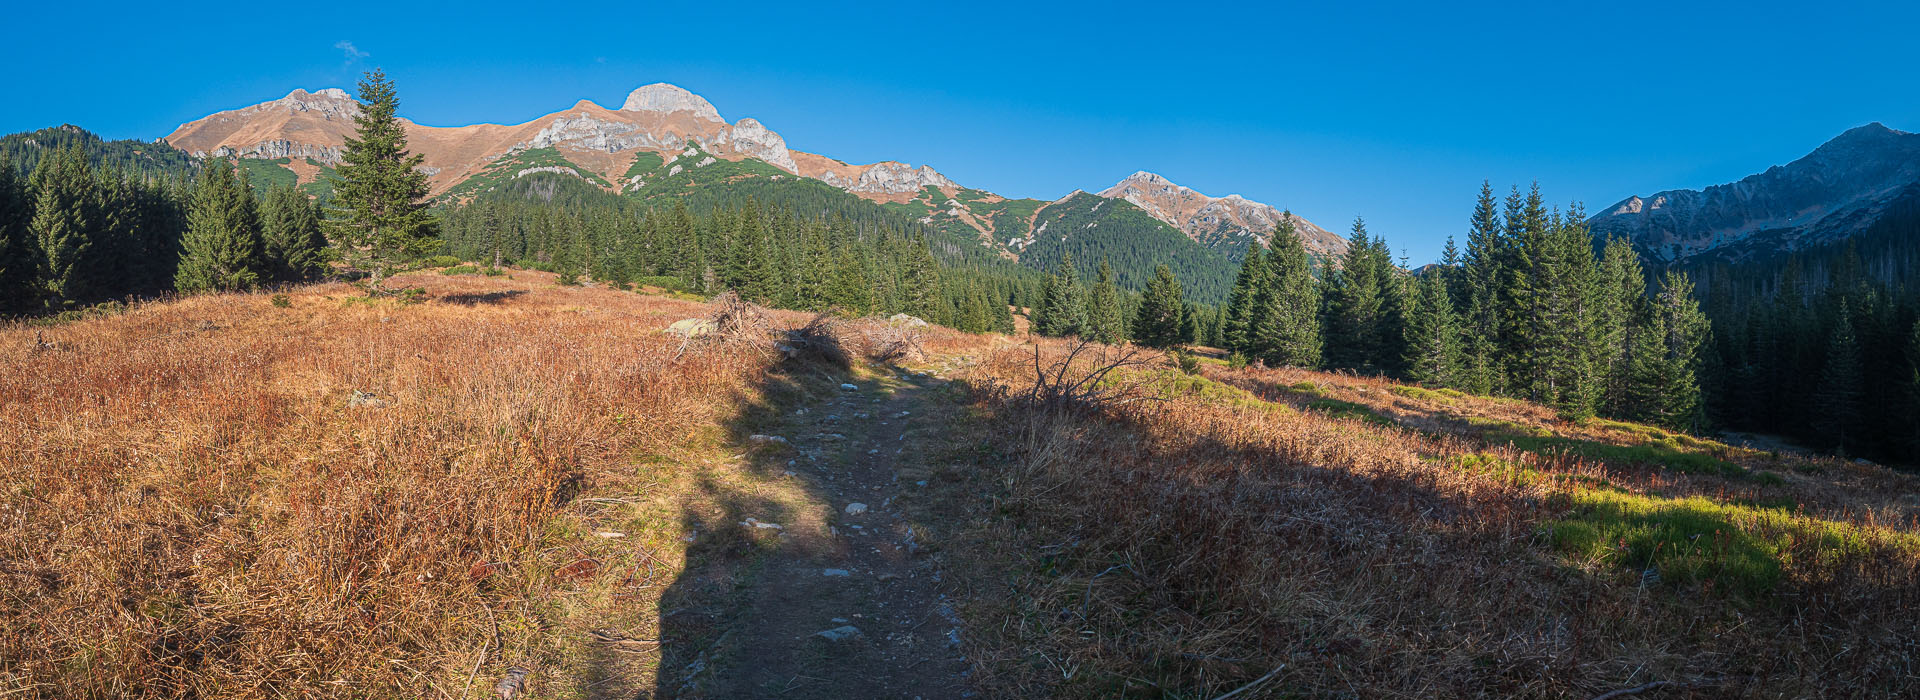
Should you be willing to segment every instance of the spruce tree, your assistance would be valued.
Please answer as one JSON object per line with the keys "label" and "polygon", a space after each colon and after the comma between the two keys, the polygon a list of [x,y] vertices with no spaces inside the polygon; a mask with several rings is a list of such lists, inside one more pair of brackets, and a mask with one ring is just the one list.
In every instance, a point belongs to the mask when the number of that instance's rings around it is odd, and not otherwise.
{"label": "spruce tree", "polygon": [[1255,295],[1248,345],[1245,352],[1271,366],[1315,367],[1321,362],[1322,352],[1319,290],[1303,242],[1295,233],[1290,216],[1286,216],[1274,231]]}
{"label": "spruce tree", "polygon": [[1088,299],[1088,338],[1100,343],[1117,344],[1125,340],[1125,330],[1119,290],[1116,286],[1112,269],[1108,262],[1103,259],[1098,269],[1096,280]]}
{"label": "spruce tree", "polygon": [[250,185],[244,176],[236,179],[233,165],[224,158],[214,160],[205,167],[194,189],[189,212],[188,229],[182,241],[182,254],[174,280],[176,289],[182,292],[231,291],[250,288],[259,284],[268,269],[263,250],[260,220]]}
{"label": "spruce tree", "polygon": [[[1248,353],[1252,350],[1251,333],[1254,323],[1256,301],[1259,293],[1266,284],[1265,256],[1260,244],[1255,242],[1248,245],[1241,267],[1227,300],[1223,347],[1236,352]],[[1283,217],[1283,225],[1289,220]]]}
{"label": "spruce tree", "polygon": [[1141,306],[1134,322],[1133,337],[1138,343],[1162,349],[1183,343],[1182,328],[1186,310],[1180,283],[1167,266],[1158,264],[1143,296]]}
{"label": "spruce tree", "polygon": [[76,146],[69,146],[41,161],[30,179],[35,196],[30,229],[39,253],[40,270],[36,276],[42,283],[41,296],[50,307],[59,308],[85,299],[93,295],[87,271],[90,257],[94,254],[92,233],[97,215],[95,177],[84,153]]}
{"label": "spruce tree", "polygon": [[1828,337],[1824,363],[1820,371],[1818,387],[1813,397],[1815,427],[1827,444],[1835,446],[1843,456],[1857,441],[1857,430],[1862,418],[1861,405],[1863,376],[1860,349],[1847,303],[1842,300],[1835,318],[1835,324]]}
{"label": "spruce tree", "polygon": [[263,198],[261,222],[265,257],[273,278],[283,281],[300,281],[312,278],[324,271],[327,242],[321,229],[319,208],[307,196],[289,185],[270,187]]}
{"label": "spruce tree", "polygon": [[1040,307],[1040,312],[1035,321],[1035,331],[1046,336],[1064,337],[1081,335],[1087,328],[1087,306],[1071,253],[1067,253],[1055,267],[1054,271],[1047,281]]}
{"label": "spruce tree", "polygon": [[1427,274],[1416,282],[1416,291],[1409,311],[1406,329],[1406,353],[1404,364],[1408,378],[1424,384],[1440,386],[1452,385],[1457,375],[1460,359],[1460,334],[1445,280],[1439,275]]}
{"label": "spruce tree", "polygon": [[330,181],[333,193],[329,224],[342,259],[355,268],[367,272],[370,293],[381,293],[388,273],[403,262],[431,250],[435,244],[435,220],[427,209],[427,175],[419,170],[425,156],[408,152],[405,130],[397,116],[398,100],[396,91],[382,70],[376,69],[365,74],[358,86],[361,113],[355,116],[356,135],[347,139],[335,174]]}
{"label": "spruce tree", "polygon": [[940,281],[937,266],[924,236],[916,235],[907,245],[906,258],[903,282],[905,295],[904,306],[906,313],[927,320],[937,319],[938,312]]}
{"label": "spruce tree", "polygon": [[1645,279],[1636,252],[1626,239],[1609,237],[1599,264],[1596,333],[1598,370],[1602,378],[1600,409],[1610,415],[1626,415],[1631,410],[1632,398],[1631,385],[1635,351],[1638,346],[1635,335],[1644,329],[1646,316]]}
{"label": "spruce tree", "polygon": [[1643,368],[1636,380],[1642,418],[1675,429],[1692,429],[1700,426],[1701,398],[1697,375],[1700,367],[1700,353],[1709,331],[1707,322],[1693,296],[1693,285],[1686,274],[1670,270],[1662,275],[1660,288],[1653,300],[1650,328],[1654,342],[1643,344],[1634,361]]}
{"label": "spruce tree", "polygon": [[1367,370],[1377,369],[1379,356],[1383,349],[1379,333],[1382,327],[1382,272],[1377,268],[1388,262],[1380,259],[1381,249],[1368,234],[1363,219],[1356,218],[1351,230],[1348,250],[1339,269],[1331,273],[1326,304],[1326,362],[1332,367]]}
{"label": "spruce tree", "polygon": [[33,216],[27,185],[5,153],[0,153],[0,318],[27,314],[38,310],[42,291],[40,272],[42,266],[37,242],[30,227]]}

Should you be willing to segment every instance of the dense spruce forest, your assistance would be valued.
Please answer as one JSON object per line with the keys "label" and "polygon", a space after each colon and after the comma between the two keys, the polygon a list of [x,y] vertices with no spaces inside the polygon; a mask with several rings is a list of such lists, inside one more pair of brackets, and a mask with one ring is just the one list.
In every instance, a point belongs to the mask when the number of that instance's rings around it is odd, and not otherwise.
{"label": "dense spruce forest", "polygon": [[1716,262],[1691,266],[1702,287],[1703,307],[1716,329],[1704,363],[1708,416],[1713,424],[1724,429],[1783,435],[1810,446],[1907,464],[1920,463],[1920,286],[1913,282],[1920,273],[1920,191],[1903,198],[1866,231],[1842,242],[1739,264]]}
{"label": "dense spruce forest", "polygon": [[[1201,345],[1224,349],[1232,361],[1380,374],[1479,394],[1521,398],[1552,406],[1568,418],[1619,417],[1695,431],[1718,429],[1785,435],[1809,447],[1907,464],[1920,461],[1920,292],[1909,282],[1920,269],[1920,197],[1910,197],[1867,233],[1838,244],[1755,261],[1649,269],[1625,240],[1593,240],[1579,206],[1551,210],[1536,187],[1498,199],[1487,185],[1472,209],[1464,247],[1450,241],[1441,263],[1413,272],[1394,262],[1385,241],[1356,219],[1344,258],[1318,265],[1287,227],[1240,258],[1236,275],[1224,260],[1154,261],[1111,235],[1045,249],[1045,273],[971,242],[929,232],[911,217],[814,182],[741,189],[703,188],[673,198],[628,198],[556,173],[537,173],[430,211],[436,239],[410,256],[413,265],[470,262],[476,271],[508,265],[552,271],[564,282],[659,288],[704,295],[730,290],[771,306],[862,315],[905,313],[964,330],[1010,332],[1024,310],[1038,333],[1167,347]],[[342,274],[340,241],[329,242],[326,204],[285,185],[257,187],[229,160],[198,161],[155,144],[103,140],[71,126],[0,138],[0,315],[60,318],[101,302],[171,293],[248,289]],[[1232,285],[1223,292],[1180,272],[1204,263]],[[1120,258],[1131,268],[1154,264],[1145,280],[1115,272]],[[1069,223],[1087,215],[1092,203],[1060,214]]]}

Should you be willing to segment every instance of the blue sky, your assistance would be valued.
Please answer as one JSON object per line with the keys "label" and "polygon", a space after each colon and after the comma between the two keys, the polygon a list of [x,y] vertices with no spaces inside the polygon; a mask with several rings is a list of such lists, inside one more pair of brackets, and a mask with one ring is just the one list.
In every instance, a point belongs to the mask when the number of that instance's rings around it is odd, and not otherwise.
{"label": "blue sky", "polygon": [[1461,11],[1450,3],[1321,3],[1251,7],[1178,2],[1049,7],[1047,3],[893,3],[829,8],[823,3],[472,3],[451,11],[407,8],[406,4],[260,3],[239,8],[100,3],[84,9],[38,2],[8,11],[14,30],[0,52],[12,69],[12,98],[0,103],[0,133],[72,122],[114,138],[155,138],[210,112],[278,98],[293,88],[350,87],[361,70],[378,64],[398,81],[405,115],[425,124],[518,123],[589,99],[616,108],[632,87],[664,80],[708,97],[729,120],[751,115],[785,136],[791,147],[857,162],[893,159],[932,165],[958,182],[1008,195],[1053,198],[1076,188],[1098,190],[1142,168],[1215,196],[1234,192],[1292,210],[1341,233],[1357,214],[1417,264],[1435,257],[1446,236],[1460,233],[1482,178],[1501,188],[1538,180],[1551,200],[1597,210],[1629,195],[1725,182],[1794,159],[1847,128],[1877,120],[1903,131],[1920,129],[1919,53],[1920,3],[1533,3]]}

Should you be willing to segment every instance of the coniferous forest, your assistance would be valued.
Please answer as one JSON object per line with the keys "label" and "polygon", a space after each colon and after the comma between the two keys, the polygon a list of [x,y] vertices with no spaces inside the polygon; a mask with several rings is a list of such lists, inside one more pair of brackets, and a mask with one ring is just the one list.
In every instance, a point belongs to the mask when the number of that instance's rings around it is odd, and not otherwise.
{"label": "coniferous forest", "polygon": [[[554,173],[536,173],[460,203],[420,210],[422,239],[391,252],[415,263],[442,255],[488,267],[514,266],[554,271],[565,284],[589,281],[625,288],[648,286],[705,295],[729,290],[771,306],[862,315],[910,314],[967,331],[1013,332],[1016,313],[1026,313],[1036,333],[1165,347],[1201,345],[1224,349],[1232,361],[1377,374],[1484,395],[1508,396],[1550,405],[1567,418],[1616,417],[1693,431],[1732,430],[1783,435],[1809,447],[1910,464],[1920,460],[1920,292],[1907,283],[1920,269],[1920,204],[1894,208],[1871,231],[1842,243],[1763,260],[1651,268],[1622,240],[1594,240],[1580,206],[1549,207],[1537,187],[1499,197],[1485,184],[1471,210],[1463,247],[1450,239],[1442,261],[1413,272],[1394,262],[1386,242],[1356,219],[1344,258],[1317,262],[1286,226],[1244,256],[1223,304],[1203,306],[1189,299],[1178,276],[1163,263],[1137,292],[1120,286],[1109,260],[1076,261],[1069,250],[1045,274],[931,236],[910,219],[800,187],[641,201]],[[198,161],[156,145],[107,141],[67,127],[0,139],[0,313],[14,317],[71,314],[94,303],[163,294],[252,289],[320,278],[338,269],[349,231],[327,223],[346,215],[288,186],[258,187],[228,159]],[[397,197],[418,198],[425,190],[402,182]]]}

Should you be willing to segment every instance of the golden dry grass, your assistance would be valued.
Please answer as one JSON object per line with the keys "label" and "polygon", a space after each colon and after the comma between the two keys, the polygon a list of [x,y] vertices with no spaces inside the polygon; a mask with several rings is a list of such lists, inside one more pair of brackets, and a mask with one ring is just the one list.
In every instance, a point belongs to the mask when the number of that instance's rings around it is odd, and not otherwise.
{"label": "golden dry grass", "polygon": [[352,300],[349,286],[323,285],[295,290],[289,308],[275,308],[264,294],[208,296],[146,306],[124,315],[41,329],[14,326],[0,332],[0,682],[19,697],[478,697],[509,664],[561,667],[566,645],[548,626],[567,617],[572,590],[644,592],[675,574],[677,511],[610,558],[597,539],[566,524],[586,507],[574,499],[594,489],[658,481],[673,487],[651,497],[680,508],[690,467],[720,450],[721,424],[750,399],[775,357],[764,349],[716,345],[681,354],[679,339],[656,332],[672,320],[706,313],[700,304],[594,289],[556,287],[546,274],[519,272],[513,280],[419,274],[399,282],[427,287],[430,302],[412,305]]}
{"label": "golden dry grass", "polygon": [[[1798,475],[1784,485],[1523,450],[1483,429],[1497,421],[1560,435],[1631,442],[1611,427],[1559,425],[1545,409],[1517,402],[1464,397],[1412,402],[1389,382],[1297,370],[1205,370],[1210,380],[1167,371],[1147,380],[1161,399],[1091,411],[1032,412],[1016,401],[1033,381],[1031,349],[997,352],[973,373],[983,408],[1002,422],[1011,469],[999,514],[974,533],[978,563],[976,619],[997,620],[976,649],[988,686],[1007,695],[1211,697],[1276,670],[1263,693],[1373,697],[1585,697],[1654,680],[1673,681],[1695,696],[1842,697],[1908,695],[1920,690],[1920,633],[1910,613],[1920,601],[1920,543],[1910,512],[1915,480],[1879,469],[1871,480]],[[1864,506],[1816,513],[1726,505],[1754,495],[1848,496]],[[1663,537],[1682,540],[1690,558],[1664,557],[1670,581],[1645,578],[1627,552]],[[1612,527],[1641,539],[1598,547],[1560,537],[1577,529],[1567,523]],[[1756,597],[1732,585],[1767,581],[1735,566],[1778,559],[1778,583]],[[1583,495],[1631,492],[1635,509],[1624,514],[1592,506],[1619,501]],[[1704,523],[1714,529],[1703,542],[1672,530]],[[1733,553],[1729,540],[1754,546]]]}

